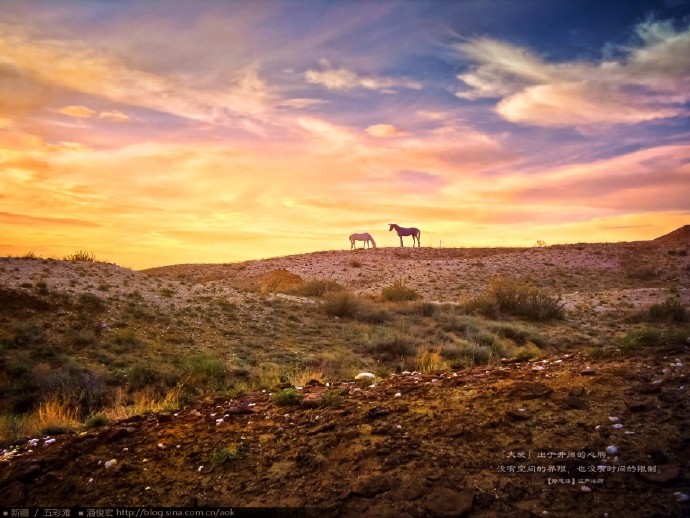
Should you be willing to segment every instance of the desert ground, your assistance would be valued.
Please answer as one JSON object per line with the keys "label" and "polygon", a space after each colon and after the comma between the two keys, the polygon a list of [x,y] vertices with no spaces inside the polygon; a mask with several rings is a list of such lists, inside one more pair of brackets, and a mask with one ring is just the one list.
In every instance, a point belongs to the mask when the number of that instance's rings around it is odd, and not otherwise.
{"label": "desert ground", "polygon": [[[330,251],[229,264],[183,264],[137,271],[98,261],[44,259],[36,256],[0,258],[0,503],[15,506],[160,506],[285,507],[320,516],[684,516],[690,512],[690,415],[687,391],[690,350],[687,308],[690,303],[690,225],[654,240],[628,243],[587,243],[527,248],[388,248]],[[373,376],[355,380],[362,371]]]}

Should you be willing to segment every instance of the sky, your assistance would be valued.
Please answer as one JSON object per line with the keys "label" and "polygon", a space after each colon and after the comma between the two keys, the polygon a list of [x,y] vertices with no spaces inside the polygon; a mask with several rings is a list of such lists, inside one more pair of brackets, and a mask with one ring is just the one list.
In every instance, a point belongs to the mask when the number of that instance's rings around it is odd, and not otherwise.
{"label": "sky", "polygon": [[379,247],[400,246],[388,223],[421,228],[421,246],[471,247],[649,240],[690,222],[690,0],[625,1],[583,0],[349,1],[345,0],[129,1],[0,1],[0,255],[62,257],[83,249],[102,259],[135,269],[181,263],[221,263],[351,247],[347,237],[354,232],[371,232]]}

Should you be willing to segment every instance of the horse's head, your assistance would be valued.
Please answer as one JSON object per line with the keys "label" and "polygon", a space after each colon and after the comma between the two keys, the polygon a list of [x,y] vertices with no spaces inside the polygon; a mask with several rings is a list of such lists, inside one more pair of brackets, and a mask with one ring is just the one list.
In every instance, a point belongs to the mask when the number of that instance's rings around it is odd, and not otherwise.
{"label": "horse's head", "polygon": [[393,229],[396,225],[397,224],[389,224],[389,231],[392,231]]}

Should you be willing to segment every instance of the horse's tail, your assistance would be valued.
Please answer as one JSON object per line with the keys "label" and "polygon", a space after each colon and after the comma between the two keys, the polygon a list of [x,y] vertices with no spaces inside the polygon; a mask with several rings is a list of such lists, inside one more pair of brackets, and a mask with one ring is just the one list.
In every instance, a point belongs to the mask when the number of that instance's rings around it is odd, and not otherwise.
{"label": "horse's tail", "polygon": [[377,246],[375,241],[373,237],[373,236],[370,235],[370,237],[373,247],[376,248]]}

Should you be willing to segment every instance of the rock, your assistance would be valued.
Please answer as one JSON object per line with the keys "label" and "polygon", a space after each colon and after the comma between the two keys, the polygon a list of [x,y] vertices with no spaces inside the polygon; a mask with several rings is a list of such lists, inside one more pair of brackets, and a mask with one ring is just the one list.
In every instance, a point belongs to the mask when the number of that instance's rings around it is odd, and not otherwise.
{"label": "rock", "polygon": [[326,385],[320,381],[315,379],[310,379],[305,385],[305,386],[310,387],[322,387]]}
{"label": "rock", "polygon": [[649,482],[663,484],[677,480],[680,478],[680,467],[674,464],[665,464],[657,466],[657,472],[638,473],[641,478]]}
{"label": "rock", "polygon": [[390,411],[382,407],[374,407],[367,412],[366,417],[367,420],[371,420],[390,414]]}
{"label": "rock", "polygon": [[232,415],[236,415],[249,414],[253,413],[252,409],[246,406],[236,405],[232,405],[226,410],[226,414]]}
{"label": "rock", "polygon": [[569,395],[564,399],[564,403],[566,408],[575,409],[585,409],[589,406],[586,400],[580,397],[573,395]]}
{"label": "rock", "polygon": [[580,375],[585,376],[593,376],[597,374],[597,372],[595,369],[588,367],[579,372]]}
{"label": "rock", "polygon": [[465,434],[465,428],[461,425],[455,425],[448,429],[448,430],[445,434],[446,437],[459,437]]}
{"label": "rock", "polygon": [[352,487],[352,492],[353,494],[367,498],[371,498],[379,494],[389,491],[393,486],[391,478],[385,475],[375,475],[373,476],[357,480]]}
{"label": "rock", "polygon": [[632,412],[641,412],[648,411],[650,408],[649,401],[628,399],[624,402],[628,410]]}
{"label": "rock", "polygon": [[372,373],[367,372],[363,372],[358,374],[357,374],[354,379],[359,381],[360,380],[368,380],[372,381],[375,379],[375,375]]}
{"label": "rock", "polygon": [[167,422],[172,420],[172,413],[168,412],[164,412],[157,415],[157,418],[159,422]]}
{"label": "rock", "polygon": [[300,402],[300,406],[307,408],[317,408],[322,405],[324,394],[323,392],[314,392],[310,393],[304,395]]}
{"label": "rock", "polygon": [[426,499],[425,504],[426,509],[432,517],[443,518],[460,517],[467,514],[473,509],[474,501],[474,494],[469,490],[465,490],[458,492],[448,488],[442,487],[435,487]]}
{"label": "rock", "polygon": [[514,410],[508,410],[505,414],[508,418],[513,420],[520,421],[527,420],[531,418],[531,416],[528,412],[524,411]]}
{"label": "rock", "polygon": [[509,391],[509,397],[516,399],[527,400],[541,398],[550,395],[554,390],[542,383],[538,382],[516,382]]}
{"label": "rock", "polygon": [[659,383],[643,383],[636,386],[633,388],[638,392],[644,394],[652,394],[660,392],[663,384],[663,382]]}

